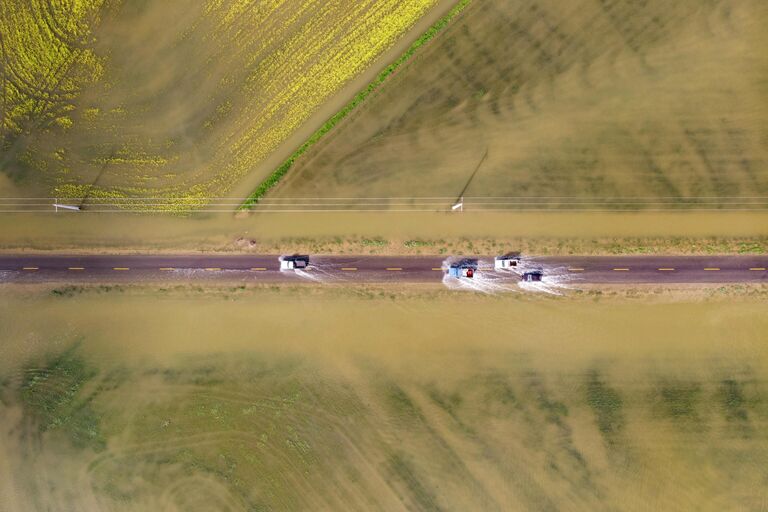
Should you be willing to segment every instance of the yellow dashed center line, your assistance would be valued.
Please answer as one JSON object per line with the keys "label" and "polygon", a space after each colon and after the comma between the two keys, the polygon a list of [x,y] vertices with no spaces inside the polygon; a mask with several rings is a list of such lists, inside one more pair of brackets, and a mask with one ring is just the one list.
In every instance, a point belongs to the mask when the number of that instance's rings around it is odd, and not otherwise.
{"label": "yellow dashed center line", "polygon": [[673,271],[676,269],[672,268],[658,268],[658,271]]}
{"label": "yellow dashed center line", "polygon": [[720,268],[710,267],[712,268],[704,268],[705,271],[720,271]]}
{"label": "yellow dashed center line", "polygon": [[250,269],[252,270],[250,271],[265,271],[268,269],[264,267],[255,267]]}
{"label": "yellow dashed center line", "polygon": [[23,267],[23,270],[28,271],[35,271],[39,269],[38,267]]}
{"label": "yellow dashed center line", "polygon": [[355,267],[342,267],[341,270],[344,271],[356,271],[359,270]]}
{"label": "yellow dashed center line", "polygon": [[176,269],[173,267],[162,267],[158,269],[161,271],[172,271]]}
{"label": "yellow dashed center line", "polygon": [[73,271],[81,271],[85,270],[84,267],[68,267],[68,270]]}
{"label": "yellow dashed center line", "polygon": [[215,267],[211,267],[209,268],[205,268],[206,271],[221,271],[221,268]]}
{"label": "yellow dashed center line", "polygon": [[748,270],[752,271],[766,271],[766,268],[764,267],[753,267]]}
{"label": "yellow dashed center line", "polygon": [[118,271],[126,271],[131,269],[127,267],[126,267],[113,267],[113,270]]}
{"label": "yellow dashed center line", "polygon": [[398,267],[389,267],[385,269],[388,271],[402,271],[402,268]]}
{"label": "yellow dashed center line", "polygon": [[436,267],[432,268],[432,271],[440,271],[444,270],[440,267]]}
{"label": "yellow dashed center line", "polygon": [[613,268],[613,271],[630,271],[630,269],[628,268]]}

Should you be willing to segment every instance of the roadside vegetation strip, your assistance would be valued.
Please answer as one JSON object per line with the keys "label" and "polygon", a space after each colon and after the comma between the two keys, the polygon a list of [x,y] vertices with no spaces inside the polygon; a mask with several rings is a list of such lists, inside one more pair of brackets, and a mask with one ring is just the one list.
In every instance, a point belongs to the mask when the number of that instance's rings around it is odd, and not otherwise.
{"label": "roadside vegetation strip", "polygon": [[355,95],[353,99],[338,112],[330,118],[261,183],[239,209],[247,209],[254,205],[287,174],[294,162],[346,117],[359,105],[363,102],[376,90],[399,68],[413,57],[417,50],[430,41],[439,33],[458,15],[470,4],[472,0],[461,0],[443,17],[434,24],[411,45],[401,56],[382,71],[362,90]]}

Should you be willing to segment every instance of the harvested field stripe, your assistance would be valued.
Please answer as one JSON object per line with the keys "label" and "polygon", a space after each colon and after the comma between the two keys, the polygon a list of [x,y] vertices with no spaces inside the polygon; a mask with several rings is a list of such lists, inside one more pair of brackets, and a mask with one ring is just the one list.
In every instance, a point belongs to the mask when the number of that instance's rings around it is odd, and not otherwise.
{"label": "harvested field stripe", "polygon": [[248,209],[255,204],[284,177],[295,161],[332,129],[377,89],[400,67],[412,58],[419,48],[430,41],[470,4],[472,0],[459,0],[457,4],[443,17],[434,24],[411,45],[400,57],[387,67],[370,83],[364,89],[357,93],[353,99],[331,118],[295,151],[263,181],[242,205],[239,209]]}

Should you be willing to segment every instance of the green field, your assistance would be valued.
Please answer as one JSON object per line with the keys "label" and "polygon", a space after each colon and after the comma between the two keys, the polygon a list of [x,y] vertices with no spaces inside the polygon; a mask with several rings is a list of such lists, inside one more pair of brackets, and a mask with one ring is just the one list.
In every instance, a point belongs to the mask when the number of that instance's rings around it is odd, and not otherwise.
{"label": "green field", "polygon": [[681,2],[618,0],[592,0],[531,2],[495,0],[469,6],[455,23],[404,68],[358,111],[298,162],[273,197],[457,197],[482,162],[464,195],[537,199],[545,206],[571,207],[569,201],[584,200],[598,208],[611,198],[638,198],[640,207],[660,207],[659,201],[674,197],[713,198],[716,206],[735,197],[764,197],[768,191],[768,38],[764,29],[768,19],[766,2],[729,0]]}
{"label": "green field", "polygon": [[2,510],[243,510],[714,510],[763,510],[768,433],[766,322],[763,299],[745,294],[713,296],[680,303],[676,297],[651,293],[633,299],[594,294],[566,299],[527,296],[479,297],[438,292],[399,292],[391,289],[329,290],[246,288],[208,290],[182,286],[169,289],[102,287],[0,290],[0,325],[4,325],[0,382],[0,491]]}

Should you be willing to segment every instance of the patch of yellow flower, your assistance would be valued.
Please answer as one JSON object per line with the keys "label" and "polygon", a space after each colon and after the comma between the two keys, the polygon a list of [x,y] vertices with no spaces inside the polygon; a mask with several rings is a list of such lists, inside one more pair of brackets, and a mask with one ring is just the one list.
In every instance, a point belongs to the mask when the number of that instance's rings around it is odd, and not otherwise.
{"label": "patch of yellow flower", "polygon": [[237,126],[238,135],[230,139],[231,143],[220,149],[219,158],[227,162],[225,173],[231,183],[252,169],[288,137],[337,91],[369,65],[435,4],[437,0],[384,0],[338,1],[332,2],[308,0],[287,19],[292,24],[307,11],[313,13],[311,20],[282,41],[253,68],[246,85],[248,90],[253,93],[253,99],[241,112],[241,119]]}
{"label": "patch of yellow flower", "polygon": [[[204,205],[208,197],[220,197],[253,170],[341,88],[370,65],[439,0],[205,0],[194,22],[183,30],[183,38],[193,33],[203,44],[220,49],[221,60],[189,63],[216,74],[219,95],[211,95],[211,115],[186,131],[200,159],[186,159],[179,149],[166,147],[162,133],[147,137],[130,129],[142,113],[86,105],[74,115],[69,111],[83,82],[102,79],[107,84],[113,79],[92,50],[92,29],[103,6],[121,0],[1,0],[0,26],[13,60],[13,67],[3,66],[4,83],[12,108],[4,115],[3,129],[19,129],[24,118],[35,115],[40,108],[48,109],[52,125],[62,129],[88,135],[81,125],[109,127],[98,134],[101,156],[89,156],[90,173],[72,167],[73,162],[64,163],[53,193],[58,197],[87,197],[97,199],[144,197],[162,198],[166,209],[185,210]],[[108,178],[93,182],[94,169],[106,169]],[[51,70],[76,69],[59,77]],[[122,98],[112,98],[104,104],[120,104]],[[111,152],[110,147],[126,147],[130,149]],[[62,104],[54,108],[50,106],[55,100]]]}
{"label": "patch of yellow flower", "polygon": [[90,40],[92,27],[96,22],[104,0],[1,0],[0,5],[0,31],[3,48],[0,66],[0,87],[3,98],[2,118],[0,122],[0,136],[19,133],[24,130],[25,122],[33,120],[38,124],[52,123],[66,129],[72,127],[72,119],[65,114],[74,108],[70,103],[77,95],[83,83],[98,80],[103,70],[101,62],[87,46]]}

